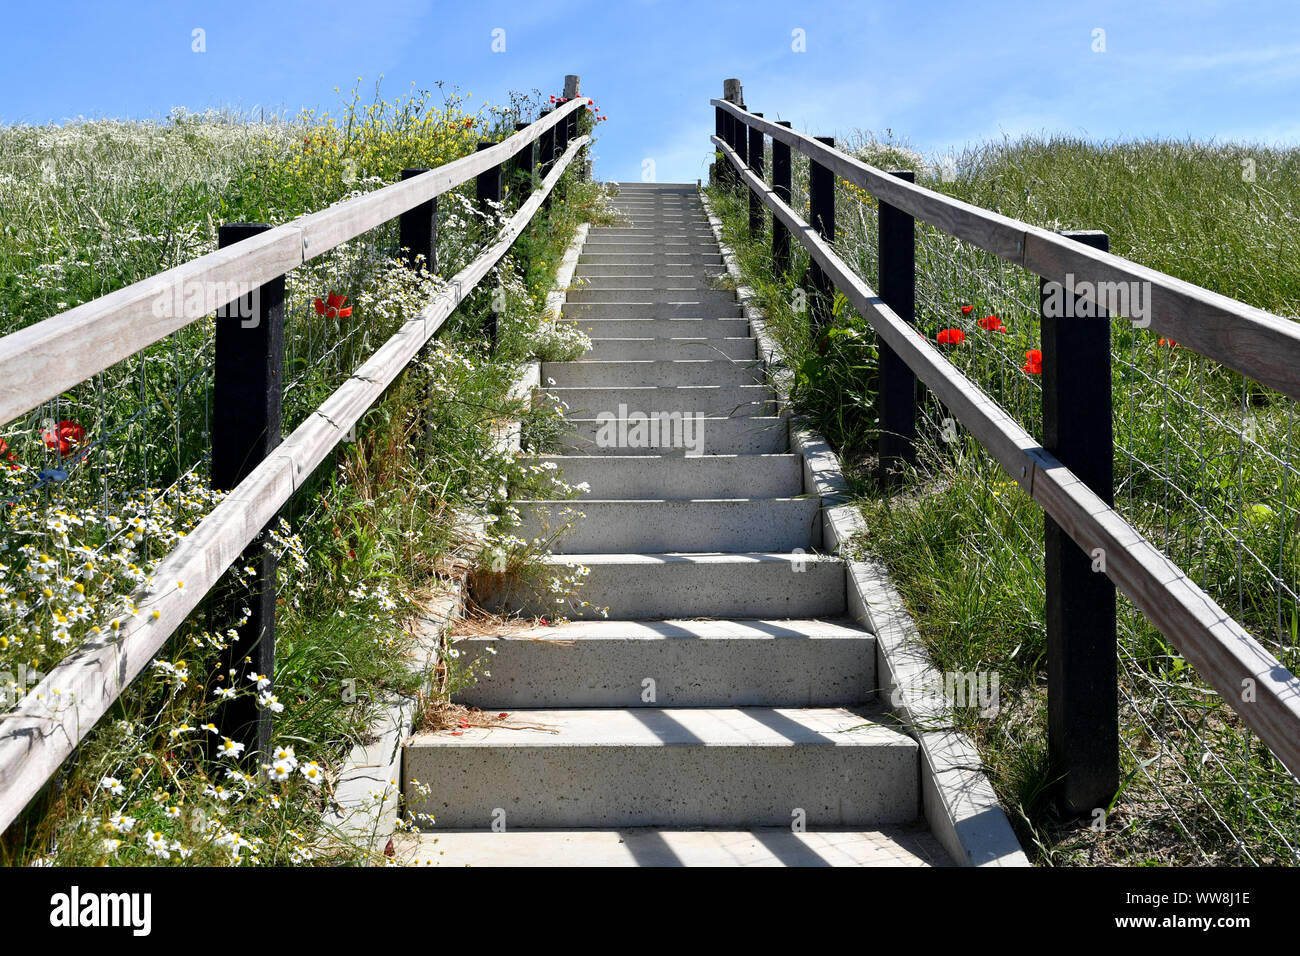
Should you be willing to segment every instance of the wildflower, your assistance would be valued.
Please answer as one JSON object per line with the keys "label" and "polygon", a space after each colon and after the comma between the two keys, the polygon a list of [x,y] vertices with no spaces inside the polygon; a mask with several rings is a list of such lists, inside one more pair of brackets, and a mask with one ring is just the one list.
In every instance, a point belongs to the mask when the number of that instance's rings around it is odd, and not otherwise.
{"label": "wildflower", "polygon": [[1171,348],[1175,348],[1179,347],[1179,343],[1171,339],[1167,339],[1161,336],[1158,343],[1159,345]]}
{"label": "wildflower", "polygon": [[84,439],[85,433],[84,427],[74,421],[62,420],[52,429],[48,428],[43,430],[42,437],[47,447],[51,449],[57,448],[60,455],[66,455],[79,443]]}
{"label": "wildflower", "polygon": [[965,338],[965,334],[961,329],[943,329],[937,334],[936,339],[939,344],[948,344],[959,345],[963,343]]}
{"label": "wildflower", "polygon": [[1006,333],[1006,329],[1000,318],[995,315],[989,315],[979,320],[977,324],[985,331]]}
{"label": "wildflower", "polygon": [[301,766],[300,771],[305,778],[313,785],[317,785],[321,782],[322,776],[322,771],[319,765],[316,761],[311,761]]}
{"label": "wildflower", "polygon": [[109,832],[129,833],[137,822],[135,818],[121,813],[111,815],[105,825],[105,829]]}
{"label": "wildflower", "polygon": [[348,298],[331,292],[325,301],[318,297],[313,302],[318,315],[334,318],[346,318],[352,316],[352,307],[343,307]]}
{"label": "wildflower", "polygon": [[236,757],[245,749],[245,745],[235,741],[227,737],[223,741],[217,748],[218,752],[221,756]]}
{"label": "wildflower", "polygon": [[1038,349],[1032,349],[1025,352],[1026,362],[1021,370],[1029,374],[1041,374],[1042,370],[1042,352]]}
{"label": "wildflower", "polygon": [[171,847],[162,833],[157,830],[148,834],[145,839],[145,848],[161,859],[169,859]]}
{"label": "wildflower", "polygon": [[9,450],[9,447],[6,441],[2,438],[0,438],[0,455],[4,456],[5,460],[10,461],[14,461],[16,457],[15,453]]}
{"label": "wildflower", "polygon": [[114,795],[122,795],[124,792],[124,787],[118,779],[113,777],[103,777],[100,782],[100,786]]}
{"label": "wildflower", "polygon": [[965,305],[961,307],[961,311],[963,315],[970,315],[974,309],[974,305]]}

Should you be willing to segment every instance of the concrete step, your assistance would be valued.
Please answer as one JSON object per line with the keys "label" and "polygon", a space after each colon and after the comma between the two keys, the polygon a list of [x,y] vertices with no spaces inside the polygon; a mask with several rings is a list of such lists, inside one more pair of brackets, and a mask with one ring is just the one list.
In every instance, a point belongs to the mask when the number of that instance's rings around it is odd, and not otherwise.
{"label": "concrete step", "polygon": [[[910,823],[917,818],[919,799],[918,745],[886,720],[842,708],[685,708],[673,710],[638,708],[634,709],[568,709],[515,711],[497,727],[415,735],[405,750],[403,791],[413,812],[433,814],[439,826],[490,829],[494,820],[506,827],[715,826],[789,826],[793,818],[802,818],[809,829]],[[428,797],[421,797],[410,780],[428,781],[434,789]]]}
{"label": "concrete step", "polygon": [[631,242],[621,240],[602,242],[598,241],[586,243],[583,248],[582,255],[604,254],[635,255],[649,254],[674,256],[687,255],[705,255],[717,253],[717,244],[711,241],[671,241],[660,238]]}
{"label": "concrete step", "polygon": [[786,452],[789,448],[787,418],[780,416],[757,416],[715,417],[650,410],[616,408],[610,415],[591,419],[567,418],[565,427],[556,440],[554,450],[562,454],[632,456],[660,453],[680,457],[703,455],[754,455]]}
{"label": "concrete step", "polygon": [[755,385],[736,386],[623,387],[595,388],[548,388],[541,390],[564,404],[567,415],[573,418],[596,418],[602,415],[618,415],[620,407],[645,414],[656,412],[702,413],[707,416],[720,417],[774,414],[775,403],[771,390],[765,386]]}
{"label": "concrete step", "polygon": [[821,543],[820,500],[815,498],[763,498],[755,499],[684,500],[649,500],[515,501],[522,523],[511,532],[529,540],[543,538],[555,554],[709,552],[757,550],[776,551],[817,548]]}
{"label": "concrete step", "polygon": [[575,485],[586,482],[591,488],[582,498],[611,499],[672,499],[793,496],[802,493],[802,457],[794,454],[765,455],[709,455],[686,457],[642,456],[537,456],[538,463],[554,463],[566,482]]}
{"label": "concrete step", "polygon": [[744,338],[750,335],[749,321],[742,318],[723,319],[717,318],[620,319],[596,318],[585,318],[577,321],[577,326],[591,337],[608,338]]}
{"label": "concrete step", "polygon": [[750,337],[726,338],[692,338],[624,337],[618,338],[592,337],[592,347],[578,360],[582,361],[603,360],[667,360],[679,358],[723,358],[740,360],[757,358],[757,339]]}
{"label": "concrete step", "polygon": [[646,289],[708,291],[724,291],[713,287],[707,280],[688,274],[677,277],[633,276],[635,275],[583,277],[580,284],[576,284],[567,292],[571,300],[575,292],[612,291],[623,289]]}
{"label": "concrete step", "polygon": [[671,223],[648,225],[633,224],[615,227],[605,227],[591,230],[588,235],[588,242],[596,240],[607,241],[611,240],[632,241],[663,238],[671,240],[694,239],[705,240],[716,243],[716,238],[706,222],[696,226],[689,221],[678,223]]}
{"label": "concrete step", "polygon": [[872,701],[876,694],[875,637],[847,620],[749,620],[718,621],[662,620],[636,621],[577,621],[453,639],[465,662],[490,656],[489,674],[455,698],[468,705],[495,710],[528,707],[648,707],[805,706],[859,705]]}
{"label": "concrete step", "polygon": [[685,302],[701,303],[710,306],[731,306],[737,304],[736,294],[732,291],[699,287],[660,286],[649,285],[635,288],[602,289],[580,288],[567,292],[567,302],[574,305],[581,304],[635,303],[670,304]]}
{"label": "concrete step", "polygon": [[690,275],[704,281],[710,281],[711,277],[720,277],[726,275],[720,263],[710,266],[645,261],[639,262],[582,262],[581,257],[575,273],[579,277],[646,275],[660,278],[670,276]]}
{"label": "concrete step", "polygon": [[930,832],[918,827],[887,827],[868,830],[830,829],[796,832],[788,825],[727,830],[644,828],[485,831],[450,830],[396,837],[396,861],[405,865],[465,867],[909,867],[951,866],[950,858]]}
{"label": "concrete step", "polygon": [[[582,585],[568,602],[566,614],[571,618],[628,620],[658,618],[780,618],[840,616],[845,613],[845,567],[839,558],[818,554],[747,552],[719,554],[572,554],[544,557],[541,564],[561,574],[570,568],[587,568]],[[486,607],[537,615],[553,615],[566,608],[557,604],[546,583],[507,580],[475,595]],[[540,577],[549,580],[546,570]]]}
{"label": "concrete step", "polygon": [[711,294],[699,294],[691,297],[690,301],[663,302],[655,303],[628,301],[592,303],[579,302],[563,304],[561,311],[564,316],[577,320],[597,318],[630,319],[640,318],[651,319],[680,317],[697,318],[743,318],[742,307],[732,294],[729,298],[715,297]]}
{"label": "concrete step", "polygon": [[644,252],[640,253],[599,251],[595,252],[582,251],[579,257],[579,264],[607,264],[611,263],[643,265],[652,264],[695,267],[702,266],[719,266],[723,264],[720,252],[710,253],[700,253]]}
{"label": "concrete step", "polygon": [[759,364],[724,360],[673,360],[667,361],[551,362],[542,364],[541,377],[545,384],[561,387],[723,385],[765,384],[765,371]]}

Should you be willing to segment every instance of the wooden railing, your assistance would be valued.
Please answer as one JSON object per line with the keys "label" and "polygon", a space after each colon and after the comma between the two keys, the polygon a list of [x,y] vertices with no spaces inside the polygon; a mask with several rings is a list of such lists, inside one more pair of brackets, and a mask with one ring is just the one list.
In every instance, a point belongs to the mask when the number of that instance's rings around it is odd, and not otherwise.
{"label": "wooden railing", "polygon": [[[402,181],[273,228],[263,227],[217,251],[0,338],[0,423],[5,423],[183,327],[256,290],[256,322],[218,318],[218,366],[222,365],[221,335],[246,329],[270,349],[278,339],[268,331],[286,271],[399,216],[402,244],[434,263],[433,200],[475,178],[479,200],[500,200],[502,165],[522,163],[517,157],[538,142],[542,178],[485,251],[452,278],[433,300],[400,328],[283,441],[278,441],[279,382],[266,392],[261,420],[243,421],[240,430],[265,447],[246,446],[213,453],[213,472],[237,475],[223,499],[152,572],[160,586],[130,596],[141,613],[125,616],[120,627],[82,645],[31,689],[14,709],[0,716],[0,831],[8,826],[240,555],[266,551],[254,546],[281,509],[441,327],[451,313],[505,255],[590,139],[578,132],[578,112],[591,102],[577,95],[577,76],[566,78],[567,100],[498,144],[481,144],[478,152],[432,170],[407,171]],[[274,575],[259,574],[246,601],[254,610],[247,627],[254,639],[240,644],[239,661],[256,645],[259,673],[273,673]],[[228,710],[221,728],[230,736],[251,734],[249,751],[267,744],[270,715]],[[258,375],[279,357],[262,355],[259,369],[241,368],[243,342],[216,377]],[[202,304],[176,315],[157,302],[187,302],[196,288],[204,293]],[[223,241],[241,234],[223,227]]]}
{"label": "wooden railing", "polygon": [[[1044,442],[1040,443],[911,325],[915,286],[913,217],[1035,273],[1045,282],[1074,283],[1138,282],[1147,290],[1150,328],[1292,398],[1300,398],[1300,325],[1087,245],[1105,242],[1101,234],[1061,235],[950,198],[863,163],[828,144],[752,113],[741,104],[739,81],[726,81],[727,99],[714,99],[716,133],[711,139],[722,158],[715,171],[725,184],[743,186],[751,198],[750,229],[761,228],[763,207],[771,212],[774,260],[785,269],[790,235],[806,249],[811,261],[813,286],[838,289],[875,330],[880,343],[882,456],[907,457],[908,451],[886,443],[916,433],[915,379],[922,381],[1046,514],[1049,745],[1056,770],[1062,775],[1061,804],[1073,814],[1106,807],[1118,789],[1115,586],[1162,632],[1294,775],[1300,774],[1300,682],[1265,647],[1111,506],[1110,323],[1105,295],[1089,296],[1102,320],[1069,319],[1043,314]],[[835,176],[861,187],[880,201],[880,295],[833,252]],[[790,207],[790,149],[809,157],[810,225]],[[772,138],[773,184],[763,181],[764,135]],[[1101,548],[1105,576],[1094,572],[1092,558]],[[886,403],[886,392],[912,398]],[[1070,355],[1069,368],[1056,358]]]}

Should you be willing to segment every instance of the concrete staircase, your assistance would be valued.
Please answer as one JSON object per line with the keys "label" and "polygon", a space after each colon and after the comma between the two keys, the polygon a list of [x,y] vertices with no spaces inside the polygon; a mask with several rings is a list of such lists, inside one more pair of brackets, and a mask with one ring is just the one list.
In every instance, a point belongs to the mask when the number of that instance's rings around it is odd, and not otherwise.
{"label": "concrete staircase", "polygon": [[[524,536],[540,535],[572,507],[582,513],[547,560],[589,568],[580,597],[609,612],[553,626],[466,637],[456,647],[473,656],[495,647],[490,674],[462,697],[467,704],[511,714],[501,727],[417,735],[405,750],[404,783],[412,808],[438,818],[416,847],[416,857],[436,864],[745,865],[946,865],[948,856],[921,827],[918,747],[877,704],[874,636],[846,618],[846,570],[839,558],[821,553],[820,501],[804,495],[802,459],[790,451],[787,421],[777,410],[755,342],[734,294],[711,281],[726,269],[694,186],[621,184],[616,204],[630,223],[590,230],[564,312],[592,336],[592,350],[578,361],[543,365],[543,386],[569,408],[556,462],[566,481],[591,486],[583,501],[519,501]],[[546,615],[553,609],[523,592],[503,598],[510,609]],[[411,780],[433,788],[422,800]]]}

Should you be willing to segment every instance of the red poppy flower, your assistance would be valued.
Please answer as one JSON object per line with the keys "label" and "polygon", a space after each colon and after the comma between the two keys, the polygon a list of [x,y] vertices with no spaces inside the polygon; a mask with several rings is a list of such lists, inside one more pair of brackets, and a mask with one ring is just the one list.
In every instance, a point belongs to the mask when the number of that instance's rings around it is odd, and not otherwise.
{"label": "red poppy flower", "polygon": [[1005,333],[1007,331],[1000,318],[995,315],[989,315],[979,320],[978,325],[982,328],[988,331]]}
{"label": "red poppy flower", "polygon": [[965,315],[969,315],[973,311],[974,307],[973,305],[965,305],[961,307],[961,312]]}
{"label": "red poppy flower", "polygon": [[474,118],[467,118],[464,125],[468,128],[473,126],[474,122]]}
{"label": "red poppy flower", "polygon": [[556,98],[554,95],[550,95],[549,99],[551,103],[555,103],[556,102]]}
{"label": "red poppy flower", "polygon": [[959,329],[944,329],[938,333],[936,339],[939,344],[948,344],[959,345],[963,343],[965,338],[964,332]]}
{"label": "red poppy flower", "polygon": [[450,735],[459,736],[463,735],[463,731],[452,731],[451,730]]}
{"label": "red poppy flower", "polygon": [[16,456],[11,450],[10,452],[6,441],[2,438],[0,438],[0,455],[4,456],[7,461],[15,461]]}
{"label": "red poppy flower", "polygon": [[1029,374],[1041,374],[1042,370],[1042,352],[1038,349],[1032,349],[1025,352],[1026,362],[1021,370]]}
{"label": "red poppy flower", "polygon": [[598,118],[602,121],[604,121],[608,119],[608,118],[609,117],[603,115]]}
{"label": "red poppy flower", "polygon": [[1177,348],[1180,344],[1173,340],[1160,337],[1158,345],[1173,348]]}
{"label": "red poppy flower", "polygon": [[462,728],[462,729],[470,727],[470,723],[467,719],[463,719],[459,721],[458,726]]}
{"label": "red poppy flower", "polygon": [[55,428],[43,430],[42,437],[46,446],[51,449],[57,448],[60,455],[66,455],[79,443],[84,439],[85,429],[79,424],[69,420],[64,420],[59,422]]}
{"label": "red poppy flower", "polygon": [[502,712],[498,714],[498,719],[504,719],[508,717],[508,712]]}
{"label": "red poppy flower", "polygon": [[325,301],[318,297],[313,302],[318,315],[334,318],[346,318],[352,315],[352,306],[343,307],[348,297],[330,293]]}

